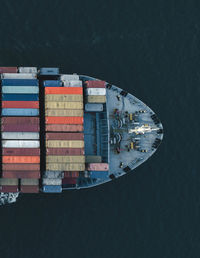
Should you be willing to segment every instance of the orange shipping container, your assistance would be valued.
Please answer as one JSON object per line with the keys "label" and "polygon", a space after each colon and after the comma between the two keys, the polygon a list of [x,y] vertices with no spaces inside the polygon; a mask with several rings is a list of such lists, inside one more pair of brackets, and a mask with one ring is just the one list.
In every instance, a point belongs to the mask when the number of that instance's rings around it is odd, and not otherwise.
{"label": "orange shipping container", "polygon": [[2,108],[39,108],[39,101],[2,101]]}
{"label": "orange shipping container", "polygon": [[83,117],[47,117],[45,118],[46,124],[83,124]]}
{"label": "orange shipping container", "polygon": [[48,94],[80,94],[78,95],[82,94],[81,95],[83,94],[83,90],[82,87],[45,87],[45,95]]}
{"label": "orange shipping container", "polygon": [[40,156],[3,156],[2,159],[2,163],[40,163]]}

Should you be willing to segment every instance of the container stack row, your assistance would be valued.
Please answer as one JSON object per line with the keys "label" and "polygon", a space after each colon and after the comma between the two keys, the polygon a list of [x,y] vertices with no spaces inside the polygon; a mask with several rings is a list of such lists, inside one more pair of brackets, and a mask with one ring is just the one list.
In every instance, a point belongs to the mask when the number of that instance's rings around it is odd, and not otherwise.
{"label": "container stack row", "polygon": [[[96,103],[97,104],[102,103],[106,103],[106,85],[105,81],[97,80],[90,80],[85,82],[85,89],[86,101],[88,104],[92,104]],[[89,109],[89,107],[91,105],[87,105]],[[96,110],[99,111],[101,110]],[[101,106],[100,104],[99,106]]]}
{"label": "container stack row", "polygon": [[83,126],[83,88],[78,79],[72,75],[61,75],[60,80],[61,88],[58,83],[48,81],[44,82],[45,90],[45,99],[46,143],[46,171],[43,180],[43,192],[58,192],[62,191],[62,186],[75,186],[79,171],[85,171],[84,141]]}
{"label": "container stack row", "polygon": [[78,75],[76,74],[62,74],[60,77],[60,79],[62,83],[63,86],[66,87],[82,87],[82,81],[80,80]]}
{"label": "container stack row", "polygon": [[107,163],[89,163],[88,162],[87,167],[88,172],[89,170],[90,178],[95,179],[107,179],[109,176],[109,172],[108,174],[109,168],[109,164]]}
{"label": "container stack row", "polygon": [[4,68],[1,75],[2,93],[1,131],[2,143],[2,176],[1,181],[2,191],[12,192],[16,192],[19,190],[25,193],[35,193],[39,192],[40,164],[40,140],[39,101],[39,86],[37,78],[37,67],[20,67],[15,69],[10,69],[7,73]]}
{"label": "container stack row", "polygon": [[89,173],[89,177],[92,179],[107,179],[109,176],[109,172],[108,174],[109,167],[108,163],[104,163],[102,162],[102,158],[103,157],[94,155],[95,156],[86,156],[86,161],[87,167],[86,165],[87,170]]}
{"label": "container stack row", "polygon": [[[105,81],[97,80],[90,80],[85,82],[85,92],[86,98],[85,111],[90,113],[91,112],[100,113],[98,112],[103,112],[104,108],[104,104],[106,103],[106,83]],[[109,167],[108,163],[103,163],[102,161],[102,157],[100,156],[86,156],[86,164],[87,164],[86,168],[88,172],[91,179],[98,180],[104,180],[109,178]]]}

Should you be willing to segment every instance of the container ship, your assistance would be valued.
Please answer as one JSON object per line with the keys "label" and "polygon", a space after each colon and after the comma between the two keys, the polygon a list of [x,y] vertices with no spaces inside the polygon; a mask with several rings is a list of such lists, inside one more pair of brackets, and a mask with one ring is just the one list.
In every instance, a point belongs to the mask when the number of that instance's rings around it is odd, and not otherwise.
{"label": "container ship", "polygon": [[1,83],[1,149],[0,162],[1,166],[0,187],[0,204],[12,203],[16,201],[19,195],[28,194],[39,194],[60,193],[65,190],[83,189],[96,186],[113,180],[127,173],[131,173],[134,169],[149,158],[157,149],[163,139],[163,127],[157,116],[148,106],[131,94],[105,81],[83,75],[61,73],[59,68],[13,67],[0,67]]}

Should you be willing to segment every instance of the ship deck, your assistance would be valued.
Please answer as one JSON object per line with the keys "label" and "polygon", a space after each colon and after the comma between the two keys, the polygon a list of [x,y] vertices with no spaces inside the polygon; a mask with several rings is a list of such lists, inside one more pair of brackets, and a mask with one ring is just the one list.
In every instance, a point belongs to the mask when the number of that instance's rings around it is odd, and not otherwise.
{"label": "ship deck", "polygon": [[[150,108],[141,101],[129,93],[125,96],[121,95],[122,90],[116,86],[112,86],[112,88],[107,90],[107,97],[108,101],[107,105],[109,114],[110,127],[112,128],[111,139],[114,135],[119,133],[121,137],[120,146],[120,152],[116,152],[115,145],[111,145],[110,156],[110,173],[112,173],[117,177],[125,174],[126,167],[130,167],[127,172],[133,170],[142,163],[150,157],[157,149],[152,146],[157,138],[162,140],[164,134],[157,134],[158,130],[162,129],[161,123],[155,125],[155,124],[151,117],[154,113]],[[150,132],[143,134],[136,135],[135,133],[129,133],[129,129],[133,129],[137,126],[139,127],[145,124],[157,130],[153,130]],[[118,109],[120,119],[122,122],[122,126],[120,123],[120,126],[116,125],[116,119],[113,115],[115,109]],[[131,122],[126,116],[127,112],[129,114],[137,114]],[[132,141],[135,145],[134,150],[129,147]]]}
{"label": "ship deck", "polygon": [[[87,188],[110,181],[131,171],[148,159],[156,150],[160,143],[163,137],[163,130],[162,125],[157,117],[151,109],[145,104],[134,96],[111,84],[107,84],[107,89],[106,93],[107,97],[107,102],[104,108],[104,116],[99,118],[97,114],[85,113],[84,121],[85,155],[103,155],[103,161],[109,163],[109,177],[106,179],[100,179],[93,180],[85,178],[79,182],[78,188]],[[99,138],[103,135],[102,131],[98,132],[98,125],[101,129],[103,119],[104,121],[104,127],[107,126],[106,130],[104,130],[104,137],[107,137],[107,146],[104,144],[104,150],[102,150],[102,139]],[[138,134],[132,131],[136,128],[143,126],[150,128],[149,132]],[[80,76],[83,81],[88,80],[94,80],[94,78],[86,76]]]}
{"label": "ship deck", "polygon": [[[35,139],[33,134],[18,133],[18,130],[31,130],[26,128],[6,128],[10,133],[5,131],[1,135],[4,139],[4,148],[14,148],[13,152],[22,157],[17,157],[13,154],[8,157],[4,154],[3,165],[3,170],[1,185],[1,203],[11,202],[15,201],[19,193],[19,186],[22,193],[54,192],[59,193],[63,190],[68,190],[93,187],[110,181],[132,171],[150,157],[156,150],[162,141],[163,135],[162,125],[154,112],[146,105],[134,96],[115,86],[103,81],[94,82],[95,78],[87,76],[74,74],[73,75],[59,74],[59,68],[42,68],[38,71],[36,67],[22,69],[25,73],[15,67],[15,73],[9,73],[10,69],[3,67],[8,72],[1,74],[3,89],[6,93],[2,95],[4,102],[12,102],[9,107],[1,110],[5,125],[9,125],[8,118],[12,115],[12,123],[16,124],[19,118],[27,123],[31,119],[38,122],[37,128],[31,128],[36,134],[37,140],[28,143],[33,144],[31,148],[39,148],[41,156],[27,156],[21,146],[27,147],[27,141],[13,141],[9,139]],[[21,103],[26,100],[37,100],[37,108],[29,108],[22,112],[22,108],[12,108],[14,101],[21,105],[30,105],[30,103]],[[53,130],[57,133],[48,133],[47,124],[59,124]],[[18,173],[18,170],[28,169],[37,171],[33,174]],[[81,138],[76,134],[71,133],[62,134],[63,130],[81,132]],[[64,103],[63,108],[67,102],[66,110],[59,110],[54,104],[61,106],[60,102]],[[47,153],[47,147],[53,148],[52,155]],[[73,88],[73,79],[80,86]],[[70,155],[66,152],[67,146],[71,146]],[[81,156],[77,158],[77,148],[78,146]],[[31,163],[25,168],[22,163],[22,158],[24,163]],[[70,124],[79,126],[74,129],[74,127],[69,129]],[[88,86],[89,83],[94,86],[92,91]],[[68,100],[76,99],[76,105]],[[11,159],[17,163],[11,166]],[[60,128],[62,124],[67,125],[64,129]],[[53,108],[46,108],[46,103]],[[65,84],[70,86],[66,88],[62,88]],[[50,100],[53,95],[55,103]],[[92,107],[89,103],[96,103]],[[80,111],[73,110],[72,106]],[[13,168],[17,170],[10,173]],[[26,86],[34,84],[38,86]],[[69,114],[69,102],[71,109]],[[46,146],[42,143],[46,140]],[[37,115],[40,118],[34,119]],[[52,136],[52,141],[48,140]],[[79,137],[73,141],[74,137]],[[50,87],[46,86],[50,83]]]}

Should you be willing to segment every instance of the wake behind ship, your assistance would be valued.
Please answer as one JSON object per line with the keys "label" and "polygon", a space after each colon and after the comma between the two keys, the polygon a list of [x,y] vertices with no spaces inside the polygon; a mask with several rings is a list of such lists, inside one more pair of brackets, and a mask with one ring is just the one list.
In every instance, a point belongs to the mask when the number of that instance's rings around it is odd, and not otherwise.
{"label": "wake behind ship", "polygon": [[66,74],[60,73],[59,68],[13,67],[0,67],[1,82],[1,153],[0,204],[15,202],[20,193],[60,193],[65,190],[88,188],[111,181],[133,170],[151,156],[157,149],[163,137],[163,130],[162,125],[154,112],[134,96],[119,88],[104,81],[87,76],[74,74]]}

